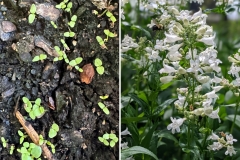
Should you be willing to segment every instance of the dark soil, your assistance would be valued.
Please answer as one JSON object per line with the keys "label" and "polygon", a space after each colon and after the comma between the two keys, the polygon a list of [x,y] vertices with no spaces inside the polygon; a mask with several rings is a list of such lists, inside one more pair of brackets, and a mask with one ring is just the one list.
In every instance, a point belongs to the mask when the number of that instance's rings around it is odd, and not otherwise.
{"label": "dark soil", "polygon": [[[49,55],[41,48],[35,46],[30,39],[26,45],[25,40],[38,37],[43,38],[51,47],[60,46],[62,50],[63,48],[59,38],[63,38],[63,32],[68,31],[67,24],[70,15],[63,11],[57,21],[58,29],[54,29],[49,21],[38,15],[33,24],[29,24],[27,19],[29,14],[28,12],[32,3],[44,3],[44,0],[18,0],[16,4],[14,0],[5,0],[0,7],[0,19],[11,21],[18,28],[15,32],[11,34],[10,39],[6,41],[0,41],[0,136],[8,140],[8,147],[4,148],[0,142],[0,159],[7,160],[17,160],[21,159],[21,155],[16,149],[22,146],[19,142],[19,136],[16,132],[22,127],[13,113],[17,98],[20,97],[18,109],[25,118],[34,128],[38,134],[42,134],[44,138],[52,142],[56,147],[56,152],[53,156],[59,160],[69,159],[74,160],[94,159],[101,160],[113,160],[119,158],[119,148],[118,142],[113,148],[106,146],[97,139],[105,133],[115,133],[118,137],[119,119],[119,59],[118,38],[111,38],[105,43],[108,49],[102,49],[96,40],[96,36],[106,37],[102,30],[107,29],[118,34],[118,21],[114,24],[114,28],[110,28],[110,23],[107,16],[98,17],[91,12],[95,9],[101,12],[92,4],[90,0],[71,0],[73,3],[72,14],[78,14],[78,22],[73,30],[78,36],[71,38],[67,38],[66,41],[70,49],[65,51],[70,61],[71,60],[81,56],[83,60],[78,67],[82,67],[86,64],[91,63],[94,67],[93,62],[96,57],[102,59],[105,70],[104,75],[100,75],[95,71],[95,75],[90,84],[85,84],[80,81],[80,73],[75,69],[70,69],[64,61],[53,62],[54,57]],[[23,107],[22,97],[27,96],[32,101],[41,98],[42,104],[47,111],[43,117],[33,120],[32,121]],[[53,122],[58,123],[60,130],[55,138],[52,139],[48,138],[48,132]],[[47,59],[42,62],[31,62],[30,60],[40,53],[44,53],[48,55]],[[19,42],[27,52],[20,54],[11,47]],[[102,101],[111,112],[108,116],[99,108],[97,103]],[[55,103],[55,110],[51,109],[49,105],[49,97],[52,97]],[[8,154],[12,143],[16,147],[12,155]],[[62,1],[56,0],[55,1],[47,0],[45,1],[54,5],[58,4]],[[98,96],[109,95],[109,99],[101,100]],[[78,43],[74,46],[72,42],[74,39]],[[17,8],[9,2],[11,1],[17,6]],[[32,142],[29,137],[25,141]],[[118,13],[118,8],[113,11]],[[115,3],[118,1],[113,1],[110,3]],[[98,24],[102,24],[98,29]],[[29,47],[33,47],[32,51]],[[118,20],[118,15],[115,16]]]}

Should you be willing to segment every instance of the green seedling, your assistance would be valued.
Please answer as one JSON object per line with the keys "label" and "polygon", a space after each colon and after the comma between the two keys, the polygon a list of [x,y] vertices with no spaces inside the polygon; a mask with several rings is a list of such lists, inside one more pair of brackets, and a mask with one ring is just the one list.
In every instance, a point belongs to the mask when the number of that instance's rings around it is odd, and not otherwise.
{"label": "green seedling", "polygon": [[107,11],[106,14],[110,19],[113,23],[113,25],[116,21],[116,19],[110,11]]}
{"label": "green seedling", "polygon": [[72,7],[72,2],[69,2],[66,7],[68,7],[64,10],[67,12],[70,12]]}
{"label": "green seedling", "polygon": [[50,22],[55,29],[57,29],[57,26],[54,21],[50,21]]}
{"label": "green seedling", "polygon": [[76,68],[79,72],[83,72],[83,70],[77,66],[77,65],[81,63],[83,59],[80,57],[79,57],[75,59],[70,61],[69,64],[70,66],[75,67],[75,70]]}
{"label": "green seedling", "polygon": [[66,32],[64,33],[64,37],[74,37],[75,35],[75,33],[70,31],[71,32]]}
{"label": "green seedling", "polygon": [[63,60],[63,55],[66,54],[62,51],[61,50],[58,46],[54,46],[54,48],[59,55],[59,57],[56,57],[52,60],[55,61]]}
{"label": "green seedling", "polygon": [[11,145],[10,149],[10,153],[9,151],[10,155],[12,155],[15,148],[15,146],[13,145]]}
{"label": "green seedling", "polygon": [[40,61],[38,60],[42,61],[47,58],[47,55],[45,54],[40,54],[39,56],[35,56],[32,61],[33,62]]}
{"label": "green seedling", "polygon": [[111,37],[112,38],[117,36],[117,34],[111,32],[107,29],[105,29],[104,32],[107,36],[107,38],[103,40],[106,42],[108,41],[108,37]]}
{"label": "green seedling", "polygon": [[55,146],[49,141],[48,140],[46,144],[50,146],[53,154],[54,152],[55,154]]}
{"label": "green seedling", "polygon": [[26,135],[20,130],[18,130],[18,134],[20,137],[20,144],[22,144],[24,140],[27,136],[28,135]]}
{"label": "green seedling", "polygon": [[34,20],[36,15],[35,16],[36,10],[36,5],[34,4],[32,4],[30,10],[30,14],[28,18],[28,21],[30,24],[33,23]]}
{"label": "green seedling", "polygon": [[16,150],[22,154],[21,157],[22,160],[33,160],[33,158],[38,158],[38,160],[42,153],[42,151],[41,147],[33,143],[25,142],[24,142],[22,147],[20,148],[22,149],[18,149]]}
{"label": "green seedling", "polygon": [[53,123],[49,131],[49,135],[48,133],[49,138],[52,138],[56,136],[58,131],[59,131],[59,126],[55,123]]}
{"label": "green seedling", "polygon": [[103,40],[100,36],[96,36],[96,40],[97,40],[101,47],[101,48],[106,49],[107,49],[106,45],[105,45]]}
{"label": "green seedling", "polygon": [[[111,133],[111,134],[106,133],[106,135],[105,133],[102,137],[98,137],[99,141],[102,141],[100,142],[104,143],[104,145],[108,146],[111,145],[109,146],[114,147],[117,142],[118,142],[118,137],[117,139],[116,135]],[[110,139],[110,143],[109,142]]]}
{"label": "green seedling", "polygon": [[102,109],[104,113],[108,115],[110,113],[108,109],[105,105],[106,104],[101,103],[103,102],[98,102],[98,106]]}
{"label": "green seedling", "polygon": [[94,65],[98,68],[95,69],[97,70],[98,74],[102,75],[104,72],[104,67],[102,65],[102,61],[98,58],[97,57],[94,61]]}
{"label": "green seedling", "polygon": [[45,141],[42,135],[40,135],[39,138],[39,145],[41,145],[46,142],[46,139]]}
{"label": "green seedling", "polygon": [[7,146],[7,139],[6,141],[4,137],[1,137],[2,144],[5,149]]}
{"label": "green seedling", "polygon": [[[62,39],[60,40],[64,47],[65,48],[68,50],[70,50],[64,39]],[[60,49],[60,48],[59,47],[59,49]]]}
{"label": "green seedling", "polygon": [[68,24],[72,29],[74,27],[77,20],[77,16],[75,15],[74,14],[71,18],[71,20],[72,21],[68,22]]}
{"label": "green seedling", "polygon": [[64,0],[59,4],[55,6],[55,7],[59,9],[65,9],[67,7],[66,3],[70,0]]}
{"label": "green seedling", "polygon": [[104,100],[108,98],[110,96],[108,95],[103,95],[105,96],[100,96],[99,95],[100,99]]}
{"label": "green seedling", "polygon": [[38,97],[35,101],[35,103],[32,108],[33,109],[29,112],[29,116],[34,120],[36,118],[40,118],[44,115],[45,111],[44,107],[41,106],[41,99],[39,98]]}
{"label": "green seedling", "polygon": [[23,97],[22,99],[24,103],[24,109],[27,110],[25,111],[29,113],[30,112],[32,108],[32,104],[27,97]]}

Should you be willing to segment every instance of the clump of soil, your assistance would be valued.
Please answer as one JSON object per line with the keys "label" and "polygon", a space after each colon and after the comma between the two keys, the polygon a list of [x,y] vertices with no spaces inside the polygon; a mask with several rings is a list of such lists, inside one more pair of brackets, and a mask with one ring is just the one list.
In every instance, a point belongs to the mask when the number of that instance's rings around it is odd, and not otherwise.
{"label": "clump of soil", "polygon": [[[101,13],[102,11],[92,4],[90,0],[70,0],[73,4],[71,11],[78,16],[77,22],[75,26],[72,30],[77,34],[73,37],[64,39],[70,49],[65,51],[69,59],[72,60],[78,57],[82,57],[83,61],[79,64],[79,68],[91,63],[95,70],[95,74],[92,78],[89,84],[80,81],[80,72],[69,66],[63,61],[52,62],[56,54],[53,46],[63,47],[60,41],[64,32],[68,31],[67,23],[71,17],[68,13],[61,11],[60,17],[55,22],[59,29],[55,29],[48,20],[41,16],[37,15],[33,24],[29,24],[27,20],[31,4],[42,4],[47,3],[42,0],[22,0],[17,2],[5,0],[0,7],[0,20],[10,21],[16,26],[16,30],[8,33],[7,40],[0,40],[0,136],[8,140],[8,148],[4,148],[0,144],[0,155],[1,159],[10,160],[18,160],[22,157],[15,149],[12,155],[9,154],[10,145],[13,144],[16,148],[20,148],[19,137],[17,131],[22,127],[13,113],[17,98],[20,97],[20,102],[18,109],[22,115],[26,116],[26,120],[31,123],[35,130],[56,146],[55,158],[60,160],[69,159],[75,160],[82,159],[114,160],[119,158],[119,151],[118,142],[113,148],[106,146],[97,139],[105,133],[115,133],[118,137],[119,107],[119,81],[118,77],[119,71],[119,59],[118,38],[110,38],[105,43],[108,49],[102,49],[96,40],[96,36],[107,37],[104,33],[104,29],[108,29],[112,32],[118,33],[118,21],[112,26],[106,15],[98,17],[92,13],[92,10],[97,10]],[[25,96],[32,100],[41,99],[46,112],[42,118],[31,120],[24,108],[21,98]],[[93,62],[96,57],[102,60],[105,71],[103,75],[97,74]],[[48,138],[48,133],[51,126],[54,122],[58,124],[60,129],[56,137],[52,139]],[[43,53],[49,56],[46,60],[32,63],[32,58]],[[108,116],[99,108],[97,103],[102,101],[111,112]],[[57,0],[53,1],[49,0],[46,6],[59,4],[61,1]],[[40,41],[47,49],[36,45],[36,40]],[[98,96],[109,95],[109,99],[101,100]],[[118,20],[118,8],[112,11]],[[32,142],[27,137],[25,141]],[[110,3],[116,3],[115,0]],[[101,24],[99,28],[97,24]]]}

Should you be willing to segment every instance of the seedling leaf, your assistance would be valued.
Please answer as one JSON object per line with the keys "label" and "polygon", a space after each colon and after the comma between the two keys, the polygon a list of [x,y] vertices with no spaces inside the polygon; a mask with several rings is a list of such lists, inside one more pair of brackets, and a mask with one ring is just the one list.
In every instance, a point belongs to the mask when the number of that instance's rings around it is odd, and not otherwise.
{"label": "seedling leaf", "polygon": [[34,120],[36,117],[34,114],[33,110],[32,109],[29,113],[30,118]]}
{"label": "seedling leaf", "polygon": [[24,137],[20,137],[20,144],[22,144],[24,140]]}
{"label": "seedling leaf", "polygon": [[58,132],[59,130],[59,126],[55,123],[53,123],[51,128]]}
{"label": "seedling leaf", "polygon": [[76,63],[79,64],[81,63],[83,59],[80,57],[79,57],[75,59]]}
{"label": "seedling leaf", "polygon": [[22,131],[18,130],[18,135],[22,137],[24,135]]}
{"label": "seedling leaf", "polygon": [[75,60],[71,60],[69,63],[70,66],[75,67],[73,66],[77,65],[76,61]]}
{"label": "seedling leaf", "polygon": [[31,151],[31,155],[35,158],[39,158],[41,156],[42,152],[42,151],[41,147],[36,145]]}
{"label": "seedling leaf", "polygon": [[42,99],[38,98],[35,100],[35,104],[39,106],[40,106],[41,102],[41,100]]}
{"label": "seedling leaf", "polygon": [[74,32],[70,32],[69,35],[70,37],[74,37],[75,33]]}
{"label": "seedling leaf", "polygon": [[64,35],[65,37],[69,37],[70,35],[70,33],[69,32],[65,32]]}
{"label": "seedling leaf", "polygon": [[102,66],[100,66],[96,68],[97,71],[101,76],[104,72],[104,67]]}
{"label": "seedling leaf", "polygon": [[113,147],[115,146],[115,143],[112,139],[110,142],[110,146]]}
{"label": "seedling leaf", "polygon": [[75,22],[72,21],[67,24],[72,28],[75,26]]}
{"label": "seedling leaf", "polygon": [[57,134],[57,132],[53,129],[51,128],[48,135],[50,139],[51,138],[52,138],[56,136]]}
{"label": "seedling leaf", "polygon": [[54,48],[59,54],[60,48],[58,46],[54,46]]}
{"label": "seedling leaf", "polygon": [[108,11],[107,10],[106,14],[109,18],[110,17],[114,15],[110,12]]}
{"label": "seedling leaf", "polygon": [[106,107],[102,102],[98,102],[98,106],[102,109]]}
{"label": "seedling leaf", "polygon": [[109,142],[108,141],[104,139],[103,143],[107,146],[109,146]]}
{"label": "seedling leaf", "polygon": [[98,58],[97,57],[94,61],[94,65],[97,67],[102,65],[102,61]]}
{"label": "seedling leaf", "polygon": [[29,142],[24,142],[23,145],[26,149],[27,148],[29,147]]}
{"label": "seedling leaf", "polygon": [[75,66],[75,69],[78,70],[79,70],[79,66]]}
{"label": "seedling leaf", "polygon": [[28,18],[28,21],[30,24],[33,23],[33,22],[35,18],[35,14],[33,14],[31,13]]}
{"label": "seedling leaf", "polygon": [[101,42],[103,42],[103,40],[100,36],[96,36],[96,40],[100,43]]}
{"label": "seedling leaf", "polygon": [[106,96],[99,96],[101,100],[102,99],[105,100],[106,99],[110,96],[108,95],[104,95]]}
{"label": "seedling leaf", "polygon": [[36,5],[34,4],[32,4],[30,9],[30,13],[35,14],[36,12]]}
{"label": "seedling leaf", "polygon": [[104,140],[104,138],[100,137],[98,137],[99,141],[103,142]]}
{"label": "seedling leaf", "polygon": [[47,58],[47,55],[43,54],[40,54],[39,58],[40,56],[40,60],[43,60]]}
{"label": "seedling leaf", "polygon": [[112,139],[113,139],[117,138],[115,134],[109,134],[109,138]]}
{"label": "seedling leaf", "polygon": [[40,59],[40,57],[39,56],[35,56],[32,61],[33,62],[39,61]]}
{"label": "seedling leaf", "polygon": [[76,14],[75,16],[74,14],[71,18],[71,21],[76,22],[77,18]]}
{"label": "seedling leaf", "polygon": [[107,133],[103,135],[103,138],[107,140],[108,138],[109,140],[109,134]]}
{"label": "seedling leaf", "polygon": [[108,115],[110,113],[108,109],[109,108],[104,107],[106,108],[103,108],[103,112]]}
{"label": "seedling leaf", "polygon": [[22,99],[25,104],[26,104],[30,101],[29,100],[27,97],[23,97]]}

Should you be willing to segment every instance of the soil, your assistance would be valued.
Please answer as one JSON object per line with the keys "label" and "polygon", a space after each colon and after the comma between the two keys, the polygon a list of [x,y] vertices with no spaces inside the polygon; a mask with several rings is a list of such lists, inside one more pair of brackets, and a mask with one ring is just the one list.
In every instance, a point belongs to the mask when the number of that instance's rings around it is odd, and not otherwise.
{"label": "soil", "polygon": [[[103,49],[96,40],[96,36],[107,37],[104,33],[104,29],[108,29],[112,32],[118,33],[118,7],[113,12],[117,20],[113,28],[107,16],[98,17],[91,12],[96,9],[100,14],[104,11],[99,9],[89,0],[70,0],[73,4],[72,13],[78,15],[78,19],[75,26],[72,30],[76,33],[76,37],[64,39],[71,50],[65,50],[70,61],[78,57],[82,57],[83,61],[79,64],[79,68],[87,64],[91,63],[95,70],[95,74],[90,84],[85,83],[80,81],[80,72],[75,69],[68,66],[64,61],[53,62],[54,56],[46,52],[54,51],[53,46],[59,46],[63,49],[60,39],[63,38],[63,33],[68,31],[67,20],[71,19],[68,13],[62,11],[56,23],[59,29],[55,29],[48,20],[37,14],[35,21],[31,24],[28,23],[28,18],[30,7],[32,3],[38,4],[47,3],[54,6],[62,1],[40,0],[5,0],[0,7],[0,19],[12,22],[16,27],[16,31],[8,33],[5,41],[0,40],[0,136],[8,140],[8,145],[6,149],[0,142],[0,160],[17,160],[21,159],[21,155],[16,149],[22,146],[19,142],[20,137],[17,132],[19,129],[24,132],[21,125],[15,116],[14,111],[17,99],[21,97],[17,108],[20,112],[33,127],[38,134],[42,134],[44,138],[50,141],[56,146],[56,152],[53,156],[59,160],[63,160],[67,159],[74,160],[83,159],[104,160],[109,159],[113,160],[119,158],[119,142],[114,147],[106,146],[97,139],[105,133],[114,133],[118,136],[119,132],[119,60],[118,37],[110,38],[105,43],[108,49]],[[42,117],[32,120],[24,108],[24,104],[22,100],[24,96],[33,101],[40,97],[42,101],[41,104],[46,111]],[[96,57],[102,60],[105,71],[103,75],[98,74],[93,62]],[[48,133],[51,126],[54,122],[58,124],[60,129],[56,136],[52,139],[48,138]],[[44,53],[49,57],[43,61],[31,62],[34,56]],[[45,49],[34,45],[34,41],[39,38],[48,46],[50,50]],[[103,102],[111,113],[107,116],[98,106],[97,102]],[[9,152],[11,144],[15,146],[15,150],[11,156]],[[110,97],[105,100],[100,99],[99,96],[108,95]],[[52,97],[55,106],[48,104]],[[32,142],[28,136],[25,141]],[[119,2],[112,1],[111,4]]]}

